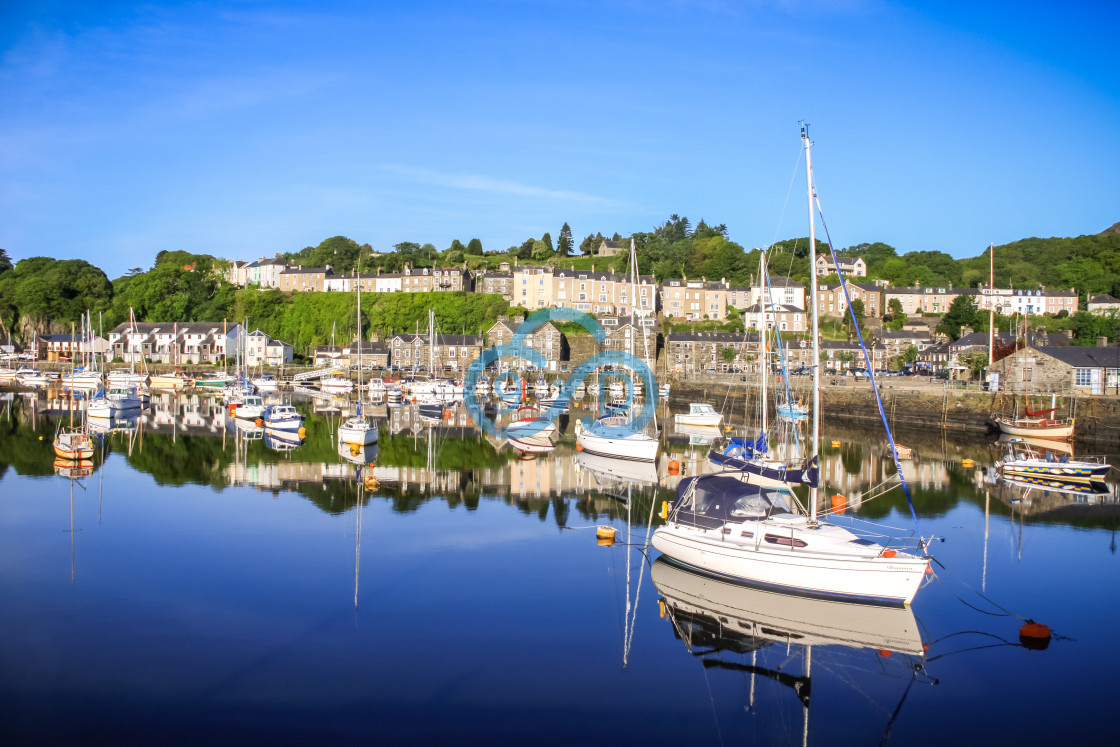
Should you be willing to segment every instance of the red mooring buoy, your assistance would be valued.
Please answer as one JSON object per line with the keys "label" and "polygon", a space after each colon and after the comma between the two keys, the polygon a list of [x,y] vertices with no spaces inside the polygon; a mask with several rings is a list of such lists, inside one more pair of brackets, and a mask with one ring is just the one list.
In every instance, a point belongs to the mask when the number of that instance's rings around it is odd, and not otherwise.
{"label": "red mooring buoy", "polygon": [[1048,647],[1051,637],[1051,630],[1047,625],[1028,620],[1020,629],[1020,642],[1024,647],[1037,650],[1043,650]]}

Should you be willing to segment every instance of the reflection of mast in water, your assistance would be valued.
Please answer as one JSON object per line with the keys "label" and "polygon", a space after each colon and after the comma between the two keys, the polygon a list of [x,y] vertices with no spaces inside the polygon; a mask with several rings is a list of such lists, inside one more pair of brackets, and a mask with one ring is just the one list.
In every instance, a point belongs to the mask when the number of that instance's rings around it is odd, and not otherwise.
{"label": "reflection of mast in water", "polygon": [[360,567],[360,543],[362,532],[361,517],[363,498],[364,483],[361,478],[361,473],[362,469],[360,466],[356,471],[359,483],[358,490],[358,497],[356,515],[356,538],[355,561],[354,592],[354,602],[355,612],[358,608],[359,573]]}
{"label": "reflection of mast in water", "polygon": [[985,488],[985,512],[984,535],[983,551],[982,578],[981,588],[982,592],[986,592],[986,580],[988,553],[989,527],[990,513],[990,491]]}

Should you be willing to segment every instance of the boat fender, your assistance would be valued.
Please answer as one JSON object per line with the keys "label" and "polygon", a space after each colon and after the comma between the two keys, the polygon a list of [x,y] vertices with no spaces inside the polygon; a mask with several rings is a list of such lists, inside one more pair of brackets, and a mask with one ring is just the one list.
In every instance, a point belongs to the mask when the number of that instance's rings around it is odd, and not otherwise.
{"label": "boat fender", "polygon": [[681,464],[676,460],[671,460],[668,464],[668,470],[670,474],[675,474],[679,473]]}
{"label": "boat fender", "polygon": [[[832,510],[841,514],[845,512],[847,502],[846,497],[840,494],[833,494],[830,498]],[[890,557],[894,555],[893,551],[888,551],[892,553]]]}
{"label": "boat fender", "polygon": [[298,437],[302,439],[306,437],[306,432],[305,428],[301,426],[301,428],[300,426],[297,431]]}
{"label": "boat fender", "polygon": [[668,515],[668,502],[663,500],[661,510],[659,516],[662,520],[667,519]]}
{"label": "boat fender", "polygon": [[888,558],[892,558],[896,556],[897,552],[891,549],[887,549],[882,552],[881,557]]}
{"label": "boat fender", "polygon": [[255,419],[254,423],[256,427],[262,427],[263,425],[263,420],[260,418],[256,418],[258,419]]}

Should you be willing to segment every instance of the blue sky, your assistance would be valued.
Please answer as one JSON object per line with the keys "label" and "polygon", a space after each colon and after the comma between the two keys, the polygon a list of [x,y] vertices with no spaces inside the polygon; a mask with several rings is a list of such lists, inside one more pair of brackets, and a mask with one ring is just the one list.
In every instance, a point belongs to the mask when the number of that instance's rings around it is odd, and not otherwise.
{"label": "blue sky", "polygon": [[90,3],[9,1],[0,5],[0,244],[14,260],[37,255],[87,259],[115,278],[134,266],[148,268],[159,250],[184,250],[245,259],[299,249],[340,233],[384,251],[399,241],[431,242],[440,248],[477,236],[492,251],[571,225],[574,236],[650,231],[673,213],[728,225],[731,238],[748,248],[807,233],[798,121],[810,121],[816,182],[832,236],[839,247],[881,240],[902,250],[942,250],[959,257],[1027,236],[1073,236],[1100,231],[1120,220],[1120,68],[1109,36],[1120,24],[1118,3],[899,3],[874,0],[619,0],[301,3],[293,2]]}

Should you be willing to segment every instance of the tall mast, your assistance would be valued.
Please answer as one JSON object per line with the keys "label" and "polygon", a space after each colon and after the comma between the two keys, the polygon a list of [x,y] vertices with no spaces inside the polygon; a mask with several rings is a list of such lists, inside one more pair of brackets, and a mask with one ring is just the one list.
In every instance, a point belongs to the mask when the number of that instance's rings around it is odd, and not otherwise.
{"label": "tall mast", "polygon": [[[809,228],[809,248],[811,289],[810,298],[812,309],[811,319],[812,333],[813,374],[812,397],[812,428],[813,436],[810,451],[810,461],[819,456],[820,403],[820,345],[819,334],[818,289],[816,273],[815,224],[813,206],[813,197],[814,193],[811,163],[811,143],[808,133],[808,125],[802,125],[801,136],[805,147]],[[816,522],[817,510],[817,487],[810,487],[809,503],[810,507],[810,521]]]}
{"label": "tall mast", "polygon": [[994,286],[994,243],[989,246],[990,264],[989,303],[990,309],[989,332],[989,344],[988,351],[989,367],[992,363],[994,350],[994,307],[995,303]]}
{"label": "tall mast", "polygon": [[761,407],[761,423],[763,434],[768,430],[768,376],[769,360],[767,338],[766,309],[769,292],[767,278],[765,248],[761,254],[760,261],[761,279],[763,292],[760,296],[760,306],[762,313],[762,328],[760,337],[762,366]]}

